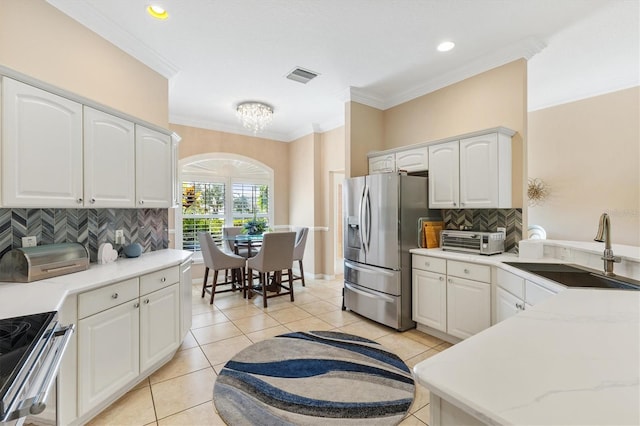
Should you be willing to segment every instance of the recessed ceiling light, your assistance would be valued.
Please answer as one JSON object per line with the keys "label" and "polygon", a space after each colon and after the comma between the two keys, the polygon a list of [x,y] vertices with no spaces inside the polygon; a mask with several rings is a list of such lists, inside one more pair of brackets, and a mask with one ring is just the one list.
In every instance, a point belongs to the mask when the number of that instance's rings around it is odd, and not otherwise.
{"label": "recessed ceiling light", "polygon": [[441,43],[440,43],[437,48],[438,51],[442,52],[446,52],[451,50],[455,47],[455,43],[454,43],[450,41],[446,41]]}
{"label": "recessed ceiling light", "polygon": [[162,20],[166,20],[169,16],[167,11],[163,8],[159,6],[155,5],[148,5],[147,10],[148,14],[157,19]]}

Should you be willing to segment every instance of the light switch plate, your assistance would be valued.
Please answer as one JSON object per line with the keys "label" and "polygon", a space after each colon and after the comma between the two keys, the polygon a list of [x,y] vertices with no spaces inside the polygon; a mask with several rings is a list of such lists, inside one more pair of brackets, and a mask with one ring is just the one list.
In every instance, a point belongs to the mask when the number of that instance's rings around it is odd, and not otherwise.
{"label": "light switch plate", "polygon": [[22,237],[22,247],[35,247],[37,244],[37,240],[36,236],[25,236],[27,237]]}

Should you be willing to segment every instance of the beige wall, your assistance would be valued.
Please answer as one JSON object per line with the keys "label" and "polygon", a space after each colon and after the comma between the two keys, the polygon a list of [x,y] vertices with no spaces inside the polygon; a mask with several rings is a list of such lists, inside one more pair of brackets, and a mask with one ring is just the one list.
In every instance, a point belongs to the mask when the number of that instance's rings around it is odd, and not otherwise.
{"label": "beige wall", "polygon": [[640,246],[640,87],[628,89],[536,111],[529,113],[529,135],[528,139],[529,177],[543,179],[550,187],[550,195],[543,205],[529,207],[529,223],[539,225],[546,229],[548,239],[592,241],[597,231],[598,220],[601,213],[608,212],[611,218],[613,243]]}
{"label": "beige wall", "polygon": [[166,79],[42,0],[0,0],[0,64],[11,69],[162,127],[168,127],[168,84]]}
{"label": "beige wall", "polygon": [[384,134],[384,120],[383,111],[377,109],[372,107],[355,102],[347,102],[345,106],[345,135],[346,139],[345,152],[345,171],[347,177],[365,176],[368,172],[368,162],[366,154],[370,151],[385,149],[383,142]]}
{"label": "beige wall", "polygon": [[513,138],[512,151],[512,167],[513,183],[512,198],[514,207],[522,207],[526,158],[527,110],[527,60],[521,59],[482,73],[384,111],[384,144],[381,149],[390,149],[423,142],[427,142],[493,127],[504,126],[517,132]]}

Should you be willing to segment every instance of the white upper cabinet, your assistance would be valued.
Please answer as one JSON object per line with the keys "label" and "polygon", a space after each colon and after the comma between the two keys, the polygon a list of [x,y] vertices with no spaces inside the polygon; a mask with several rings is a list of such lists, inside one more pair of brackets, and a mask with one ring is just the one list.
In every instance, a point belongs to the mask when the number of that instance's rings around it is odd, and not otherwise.
{"label": "white upper cabinet", "polygon": [[5,207],[43,207],[74,208],[83,205],[82,176],[82,105],[78,103],[8,78],[2,77],[2,202]]}
{"label": "white upper cabinet", "polygon": [[474,208],[512,208],[511,192],[512,184],[511,161],[511,137],[498,131],[486,134],[440,144],[433,144],[429,148],[430,192],[430,208],[451,208],[455,209]]}
{"label": "white upper cabinet", "polygon": [[459,141],[453,141],[445,143],[428,146],[429,164],[429,207],[438,209],[449,208],[459,208]]}
{"label": "white upper cabinet", "polygon": [[396,170],[400,171],[415,172],[425,171],[428,170],[428,146],[416,148],[396,152],[395,155]]}
{"label": "white upper cabinet", "polygon": [[136,191],[137,207],[146,208],[167,208],[171,206],[173,193],[172,182],[172,142],[170,136],[136,124],[135,140],[136,152]]}
{"label": "white upper cabinet", "polygon": [[368,157],[369,167],[369,174],[392,172],[396,170],[395,163],[395,153],[386,153],[388,154],[375,155]]}
{"label": "white upper cabinet", "polygon": [[135,181],[135,136],[133,123],[98,110],[85,106],[84,111],[84,201],[86,206],[98,208],[107,207],[131,208],[135,207],[135,185],[131,184]]}

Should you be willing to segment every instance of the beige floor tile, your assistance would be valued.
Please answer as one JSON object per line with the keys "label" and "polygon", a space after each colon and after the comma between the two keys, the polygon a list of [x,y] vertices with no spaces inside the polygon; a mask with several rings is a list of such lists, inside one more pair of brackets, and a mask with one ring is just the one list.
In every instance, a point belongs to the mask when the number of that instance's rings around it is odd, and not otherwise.
{"label": "beige floor tile", "polygon": [[423,386],[417,383],[416,382],[415,388],[416,386],[416,391],[413,404],[410,408],[410,413],[414,413],[425,406],[430,403],[430,394],[428,390]]}
{"label": "beige floor tile", "polygon": [[152,384],[180,376],[191,372],[210,367],[210,365],[205,355],[199,346],[194,348],[176,352],[172,360],[166,364],[150,376],[150,381]]}
{"label": "beige floor tile", "polygon": [[321,301],[317,302],[314,302],[300,305],[299,307],[304,310],[308,312],[312,315],[317,315],[333,311],[341,309],[339,307],[325,301]]}
{"label": "beige floor tile", "polygon": [[192,324],[191,329],[194,329],[220,323],[227,322],[230,320],[225,314],[218,310],[215,311],[198,314],[192,316]]}
{"label": "beige floor tile", "polygon": [[202,345],[237,336],[242,334],[242,331],[236,327],[233,323],[222,323],[193,330],[191,332],[201,346]]}
{"label": "beige floor tile", "polygon": [[135,386],[134,387],[132,390],[135,390],[150,386],[149,379],[150,378],[146,378],[143,380]]}
{"label": "beige floor tile", "polygon": [[404,360],[414,357],[430,349],[428,346],[426,346],[399,333],[392,333],[376,339],[376,341],[397,355]]}
{"label": "beige floor tile", "polygon": [[321,299],[308,292],[295,292],[294,290],[294,295],[295,303],[298,304],[305,304],[320,301]]}
{"label": "beige floor tile", "polygon": [[202,314],[203,313],[212,312],[216,310],[215,306],[209,304],[208,301],[199,301],[197,302],[193,302],[192,305],[192,315]]}
{"label": "beige floor tile", "polygon": [[184,340],[178,350],[183,350],[199,346],[197,342],[189,330],[186,335]]}
{"label": "beige floor tile", "polygon": [[414,366],[420,362],[440,353],[440,351],[439,351],[434,348],[433,348],[426,351],[408,359],[404,360],[407,365],[412,370]]}
{"label": "beige floor tile", "polygon": [[221,426],[225,424],[216,411],[213,402],[208,402],[203,404],[199,405],[165,418],[158,421],[158,426],[185,426],[204,425]]}
{"label": "beige floor tile", "polygon": [[236,320],[253,316],[258,315],[263,313],[261,309],[251,304],[245,304],[245,305],[224,309],[222,311],[226,317],[233,321]]}
{"label": "beige floor tile", "polygon": [[331,324],[336,327],[341,327],[360,321],[360,317],[348,311],[343,311],[339,308],[336,310],[316,315],[319,318]]}
{"label": "beige floor tile", "polygon": [[342,290],[340,290],[324,287],[313,287],[309,288],[308,292],[314,296],[322,300],[336,298],[342,296]]}
{"label": "beige floor tile", "polygon": [[130,391],[87,424],[91,426],[108,425],[144,425],[156,421],[156,415],[154,411],[154,401],[153,401],[150,387],[146,387],[139,389]]}
{"label": "beige floor tile", "polygon": [[201,347],[206,357],[211,365],[215,365],[225,363],[241,350],[249,346],[253,343],[247,336],[243,335],[204,345]]}
{"label": "beige floor tile", "polygon": [[282,325],[279,325],[275,327],[266,328],[268,329],[260,330],[255,332],[247,333],[246,336],[254,343],[279,335],[284,334],[291,332],[292,331]]}
{"label": "beige floor tile", "polygon": [[266,314],[261,314],[254,316],[243,318],[233,321],[233,324],[244,333],[248,333],[261,330],[279,325],[278,321]]}
{"label": "beige floor tile", "polygon": [[355,322],[339,328],[339,331],[346,333],[352,334],[372,340],[375,340],[380,338],[391,333],[396,333],[393,329],[377,324],[371,321],[365,320],[360,320],[362,321]]}
{"label": "beige floor tile", "polygon": [[247,299],[243,298],[242,293],[234,292],[227,293],[217,294],[214,299],[214,305],[218,308],[222,310],[240,306],[247,304]]}
{"label": "beige floor tile", "polygon": [[156,412],[158,418],[163,418],[212,400],[213,392],[213,387],[216,375],[211,367],[172,379],[151,385]]}
{"label": "beige floor tile", "polygon": [[311,317],[312,315],[306,311],[296,306],[293,306],[288,308],[279,310],[274,312],[270,312],[270,316],[282,324]]}
{"label": "beige floor tile", "polygon": [[429,404],[412,414],[422,422],[428,425],[430,421],[430,404]]}
{"label": "beige floor tile", "polygon": [[444,341],[436,337],[422,332],[416,329],[412,329],[402,332],[403,336],[410,338],[430,347],[435,347],[439,345],[444,342]]}
{"label": "beige floor tile", "polygon": [[288,329],[292,331],[320,331],[333,330],[335,327],[328,323],[318,318],[314,317],[310,317],[302,320],[295,321],[285,324]]}
{"label": "beige floor tile", "polygon": [[398,426],[423,426],[427,424],[425,423],[424,423],[414,416],[413,415],[409,415],[403,419],[399,424]]}
{"label": "beige floor tile", "polygon": [[270,313],[278,311],[283,309],[287,309],[300,303],[296,300],[295,302],[291,302],[289,296],[285,296],[273,298],[268,299],[268,307],[263,309],[263,302],[261,296],[255,296],[251,299],[251,303],[265,313]]}
{"label": "beige floor tile", "polygon": [[339,297],[331,298],[329,299],[325,299],[325,301],[339,307],[342,307],[343,303],[343,297],[341,296]]}

